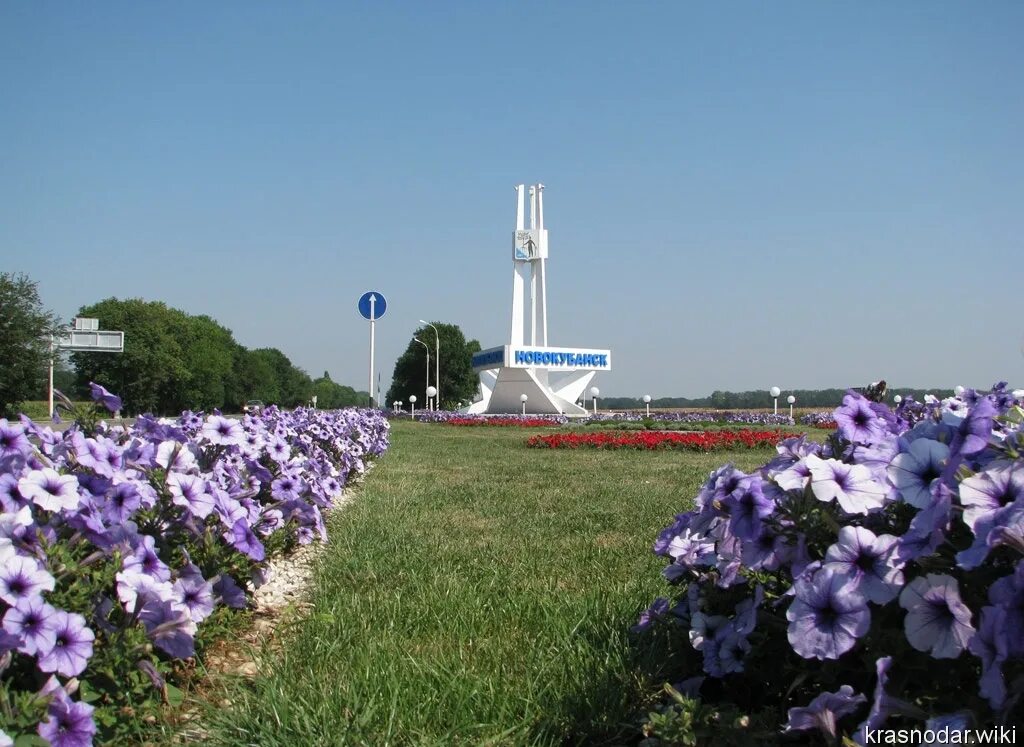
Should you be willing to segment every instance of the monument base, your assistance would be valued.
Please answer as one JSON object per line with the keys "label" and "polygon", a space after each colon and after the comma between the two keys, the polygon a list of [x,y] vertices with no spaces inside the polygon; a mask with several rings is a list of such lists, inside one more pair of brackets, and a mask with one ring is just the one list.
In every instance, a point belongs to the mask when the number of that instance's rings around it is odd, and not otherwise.
{"label": "monument base", "polygon": [[525,414],[558,414],[574,417],[584,417],[589,415],[588,411],[576,403],[596,374],[597,370],[578,370],[558,372],[540,368],[501,367],[479,371],[482,398],[460,411],[469,414],[520,414],[524,411],[522,395],[527,395]]}

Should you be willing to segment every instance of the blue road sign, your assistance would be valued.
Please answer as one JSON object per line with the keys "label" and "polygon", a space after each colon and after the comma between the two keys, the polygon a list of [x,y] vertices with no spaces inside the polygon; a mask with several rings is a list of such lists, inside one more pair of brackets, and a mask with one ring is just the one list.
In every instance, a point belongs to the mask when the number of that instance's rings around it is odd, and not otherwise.
{"label": "blue road sign", "polygon": [[373,321],[383,317],[387,308],[387,303],[385,298],[381,293],[373,291],[368,291],[359,298],[358,305],[358,309],[360,313],[365,319]]}

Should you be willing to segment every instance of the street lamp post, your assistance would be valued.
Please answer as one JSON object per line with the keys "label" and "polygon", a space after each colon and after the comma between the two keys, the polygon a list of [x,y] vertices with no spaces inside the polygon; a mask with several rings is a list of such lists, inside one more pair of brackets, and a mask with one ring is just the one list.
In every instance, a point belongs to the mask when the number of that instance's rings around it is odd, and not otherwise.
{"label": "street lamp post", "polygon": [[522,415],[526,415],[526,404],[528,399],[528,395],[524,392],[520,397],[522,405]]}
{"label": "street lamp post", "polygon": [[[428,404],[428,408],[435,410],[437,409],[437,404],[436,399],[437,389],[433,386],[429,386],[426,391]],[[435,398],[433,406],[429,405],[431,398]]]}
{"label": "street lamp post", "polygon": [[787,397],[787,401],[790,407],[790,415],[791,421],[793,418],[794,406],[796,399],[794,395],[790,395]]}
{"label": "street lamp post", "polygon": [[650,403],[652,399],[651,395],[645,394],[642,399],[646,407],[646,417],[650,419]]}
{"label": "street lamp post", "polygon": [[437,397],[435,401],[435,409],[437,409],[437,404],[439,403],[440,395],[439,361],[440,356],[439,349],[439,334],[437,328],[432,324],[421,319],[419,322],[433,328],[435,332],[435,383],[437,390]]}
{"label": "street lamp post", "polygon": [[777,415],[777,401],[781,392],[780,387],[774,386],[768,391],[774,400],[774,414]]}
{"label": "street lamp post", "polygon": [[895,404],[899,405],[902,401],[902,396],[898,394],[896,394],[893,398]]}
{"label": "street lamp post", "polygon": [[592,397],[593,401],[593,411],[596,416],[597,412],[597,400],[600,392],[599,388],[595,386],[590,388],[590,393]]}
{"label": "street lamp post", "polygon": [[[429,364],[430,360],[429,347],[426,343],[420,340],[415,336],[411,339],[425,346],[426,352],[425,386],[425,391],[429,386]],[[429,402],[429,394],[428,397],[428,404]]]}
{"label": "street lamp post", "polygon": [[415,409],[415,404],[417,400],[416,395],[409,395],[409,399],[411,410],[411,415],[414,419]]}

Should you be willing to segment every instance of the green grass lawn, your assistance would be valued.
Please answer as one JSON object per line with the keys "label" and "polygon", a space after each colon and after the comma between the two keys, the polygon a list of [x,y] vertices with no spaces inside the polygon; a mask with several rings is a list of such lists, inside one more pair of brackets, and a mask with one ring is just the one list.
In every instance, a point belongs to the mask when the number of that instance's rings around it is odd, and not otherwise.
{"label": "green grass lawn", "polygon": [[288,630],[281,648],[267,654],[264,674],[252,682],[238,681],[227,693],[231,708],[211,708],[204,718],[211,731],[209,743],[229,745],[394,745],[614,743],[636,735],[638,709],[661,684],[656,673],[658,661],[631,646],[628,631],[641,609],[665,589],[658,573],[664,563],[649,552],[656,533],[689,504],[708,472],[728,460],[749,469],[767,460],[769,452],[591,451],[527,449],[524,444],[535,429],[454,427],[397,421],[392,430],[392,447],[371,472],[352,503],[329,519],[331,541],[314,581],[314,611]]}

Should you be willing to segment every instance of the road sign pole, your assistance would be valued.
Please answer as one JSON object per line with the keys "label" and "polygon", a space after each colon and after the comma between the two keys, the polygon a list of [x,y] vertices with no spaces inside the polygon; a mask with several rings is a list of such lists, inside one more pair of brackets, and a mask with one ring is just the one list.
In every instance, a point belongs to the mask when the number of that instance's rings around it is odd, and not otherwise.
{"label": "road sign pole", "polygon": [[54,338],[52,334],[50,337],[49,364],[48,383],[48,416],[52,419],[54,408]]}
{"label": "road sign pole", "polygon": [[385,296],[373,291],[369,291],[360,296],[357,307],[361,316],[370,322],[370,348],[368,377],[369,381],[369,407],[375,407],[374,373],[375,369],[375,321],[385,315],[387,308],[387,302]]}
{"label": "road sign pole", "polygon": [[369,371],[369,406],[372,408],[374,404],[374,381],[373,377],[375,365],[374,366],[375,344],[375,310],[376,300],[375,296],[371,294],[369,298],[370,314],[370,348]]}

